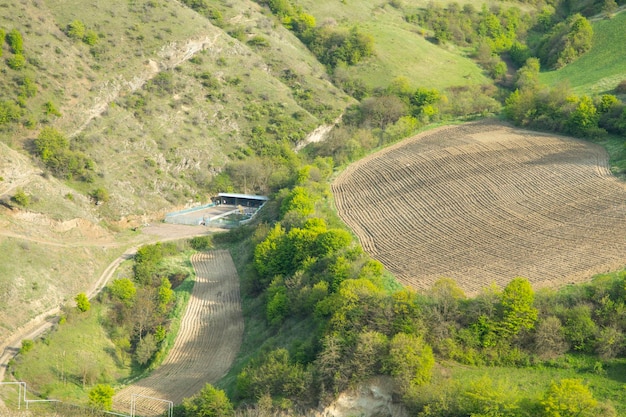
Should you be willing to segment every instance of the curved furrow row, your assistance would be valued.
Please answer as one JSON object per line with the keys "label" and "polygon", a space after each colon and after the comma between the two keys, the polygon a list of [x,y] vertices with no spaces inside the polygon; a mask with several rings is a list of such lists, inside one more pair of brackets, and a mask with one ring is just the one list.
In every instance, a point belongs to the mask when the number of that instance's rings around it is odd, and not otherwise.
{"label": "curved furrow row", "polygon": [[425,133],[373,155],[352,165],[337,178],[332,187],[339,215],[358,235],[364,249],[390,269],[401,281],[418,288],[429,287],[436,278],[444,276],[455,278],[468,293],[474,293],[492,282],[504,285],[515,276],[525,276],[538,286],[554,285],[588,279],[591,274],[626,264],[626,187],[610,176],[606,153],[598,146],[577,140],[523,131],[492,123],[475,123]]}

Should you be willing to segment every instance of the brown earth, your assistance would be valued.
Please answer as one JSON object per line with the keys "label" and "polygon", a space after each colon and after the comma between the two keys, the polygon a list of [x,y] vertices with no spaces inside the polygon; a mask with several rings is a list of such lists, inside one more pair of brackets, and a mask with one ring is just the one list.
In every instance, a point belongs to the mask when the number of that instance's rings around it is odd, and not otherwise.
{"label": "brown earth", "polygon": [[228,251],[220,250],[193,255],[192,261],[196,274],[196,282],[179,330],[175,343],[162,365],[147,378],[140,380],[117,393],[114,399],[114,409],[123,412],[130,410],[132,395],[140,395],[134,399],[136,415],[149,416],[157,416],[167,410],[167,403],[145,397],[156,398],[177,403],[199,391],[207,383],[214,383],[225,375],[239,350],[243,335],[243,319],[240,301],[239,280],[235,267]]}
{"label": "brown earth", "polygon": [[626,266],[626,186],[610,175],[606,150],[594,144],[568,138],[516,129],[498,122],[482,122],[442,128],[426,132],[368,157],[348,167],[332,185],[336,205],[341,217],[357,234],[364,249],[381,262],[403,283],[419,289],[429,288],[439,277],[452,277],[470,295],[493,283],[503,286],[516,276],[528,277],[535,288],[550,287],[587,280],[593,275]]}

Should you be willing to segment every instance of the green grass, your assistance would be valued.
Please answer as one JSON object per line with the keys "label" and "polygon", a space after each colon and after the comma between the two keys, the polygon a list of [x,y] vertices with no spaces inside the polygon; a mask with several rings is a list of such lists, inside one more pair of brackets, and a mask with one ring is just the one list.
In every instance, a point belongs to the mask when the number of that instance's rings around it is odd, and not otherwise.
{"label": "green grass", "polygon": [[621,12],[611,19],[592,22],[594,32],[593,45],[590,51],[585,54],[576,61],[557,71],[545,72],[540,74],[540,81],[545,84],[552,85],[565,81],[579,94],[598,94],[611,93],[619,82],[626,79],[626,38],[626,12]]}
{"label": "green grass", "polygon": [[106,306],[92,302],[92,307],[88,312],[80,314],[76,312],[69,315],[67,322],[59,325],[57,331],[52,332],[39,341],[31,351],[18,356],[15,361],[14,375],[17,380],[27,381],[30,396],[39,395],[45,398],[58,399],[78,404],[87,404],[86,392],[82,386],[82,373],[87,370],[92,376],[91,383],[101,383],[114,384],[116,380],[130,376],[130,368],[125,367],[117,361],[114,346],[101,325],[102,318],[107,312]]}
{"label": "green grass", "polygon": [[450,45],[439,46],[427,41],[416,26],[405,22],[403,12],[389,5],[371,1],[354,2],[320,1],[305,0],[299,2],[307,12],[314,15],[319,26],[330,19],[335,20],[339,26],[347,28],[356,26],[363,32],[372,36],[374,40],[375,56],[367,59],[355,66],[346,68],[346,73],[354,78],[361,79],[369,88],[386,87],[396,76],[405,76],[413,87],[425,87],[441,89],[452,86],[492,83],[471,59],[466,57],[463,51]]}
{"label": "green grass", "polygon": [[[75,404],[87,404],[87,392],[93,384],[103,383],[115,386],[122,385],[145,376],[162,362],[173,345],[179,329],[181,320],[193,288],[195,275],[189,259],[190,251],[165,259],[164,266],[170,272],[189,272],[189,277],[174,290],[177,303],[169,318],[171,325],[164,344],[156,355],[152,366],[148,370],[132,368],[127,361],[121,361],[114,345],[103,326],[103,322],[108,310],[107,305],[92,300],[90,311],[83,313],[79,313],[73,309],[66,322],[57,326],[56,330],[51,332],[37,342],[32,350],[17,357],[12,368],[16,379],[27,382],[31,395],[39,395],[45,398],[52,398]],[[125,262],[116,272],[116,276],[126,276],[130,271],[130,262]],[[86,370],[92,376],[83,390],[81,373]]]}
{"label": "green grass", "polygon": [[463,387],[468,387],[471,382],[485,375],[489,376],[496,386],[499,382],[517,391],[520,397],[532,400],[539,400],[552,381],[557,382],[562,379],[581,379],[590,389],[597,400],[604,402],[609,401],[617,409],[617,415],[626,415],[626,359],[623,358],[599,362],[597,358],[578,355],[565,355],[552,366],[542,366],[523,368],[493,367],[474,367],[455,364],[445,364],[451,370],[451,378]]}

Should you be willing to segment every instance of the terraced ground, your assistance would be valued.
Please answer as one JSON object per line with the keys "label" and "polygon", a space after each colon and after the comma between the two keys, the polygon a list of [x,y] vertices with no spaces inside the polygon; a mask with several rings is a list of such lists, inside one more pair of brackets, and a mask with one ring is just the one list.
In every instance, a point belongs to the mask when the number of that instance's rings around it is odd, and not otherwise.
{"label": "terraced ground", "polygon": [[536,288],[583,281],[598,273],[626,266],[626,186],[611,175],[608,168],[608,156],[602,147],[584,141],[516,129],[498,122],[479,122],[429,131],[372,155],[348,167],[333,183],[332,189],[339,214],[358,236],[364,249],[381,262],[403,283],[418,289],[427,288],[440,277],[453,277],[468,294],[474,294],[494,281],[502,287],[517,275],[528,278]]}
{"label": "terraced ground", "polygon": [[140,380],[117,393],[114,398],[114,409],[124,413],[130,411],[132,395],[137,395],[135,405],[135,416],[158,416],[167,410],[167,403],[146,398],[150,397],[171,401],[176,404],[198,392],[207,383],[214,383],[226,373],[239,350],[244,328],[240,299],[239,280],[235,267],[228,251],[219,250],[193,255],[192,261],[196,274],[196,281],[174,345],[162,365],[147,378]]}

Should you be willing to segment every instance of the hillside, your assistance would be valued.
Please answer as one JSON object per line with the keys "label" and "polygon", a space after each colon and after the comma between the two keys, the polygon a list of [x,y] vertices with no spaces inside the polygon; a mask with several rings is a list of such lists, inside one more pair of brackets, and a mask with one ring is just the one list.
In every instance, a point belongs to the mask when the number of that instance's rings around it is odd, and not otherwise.
{"label": "hillside", "polygon": [[614,88],[626,78],[626,50],[622,47],[626,42],[626,32],[624,28],[626,24],[626,12],[620,12],[611,19],[600,19],[592,22],[594,33],[592,49],[576,61],[558,70],[540,73],[540,82],[550,85],[554,85],[566,81],[574,91],[580,94],[612,94]]}
{"label": "hillside", "polygon": [[[241,415],[298,414],[343,407],[341,401],[368,397],[413,415],[480,415],[512,409],[519,417],[551,415],[544,401],[562,378],[576,378],[573,388],[590,397],[589,416],[626,413],[623,385],[626,340],[625,271],[590,277],[623,266],[623,185],[611,176],[608,164],[626,160],[622,137],[626,129],[623,96],[602,99],[575,96],[565,89],[540,88],[538,77],[570,77],[577,92],[608,92],[622,69],[621,52],[611,45],[625,17],[596,22],[596,48],[560,71],[579,65],[579,73],[541,73],[528,63],[525,77],[515,77],[514,41],[523,40],[536,16],[529,3],[463,0],[453,7],[459,25],[440,30],[423,15],[447,3],[390,1],[230,0],[117,0],[90,2],[75,0],[19,0],[0,4],[0,291],[0,355],[10,334],[35,337],[19,328],[30,320],[55,324],[60,306],[66,309],[56,333],[21,350],[17,343],[5,352],[0,368],[28,380],[32,395],[58,395],[44,387],[54,385],[65,403],[87,405],[89,390],[98,382],[125,394],[117,408],[127,409],[130,393],[171,394],[177,403],[209,382],[197,397],[176,406],[187,417],[214,393]],[[269,195],[271,199],[255,220],[228,233],[161,224],[164,213],[207,202],[211,195],[223,191]],[[228,278],[242,289],[198,291],[177,339],[171,290],[191,293],[192,279],[175,289],[183,274],[162,256],[178,255],[176,264],[219,272],[220,267],[193,264],[197,252],[212,249],[229,259]],[[226,298],[237,315],[236,331],[221,339],[205,321]],[[82,353],[71,356],[74,370],[65,369],[65,348],[97,351],[102,362],[81,375]],[[73,304],[77,293],[93,294],[112,277],[124,278],[101,293],[90,314]],[[197,359],[194,371],[210,371],[199,362],[219,363],[219,370],[207,377],[182,368],[190,351]],[[136,249],[143,244],[198,235],[203,243],[187,241]],[[494,120],[505,118],[543,133],[525,131]],[[214,353],[224,352],[225,360],[202,355],[209,339]],[[562,6],[596,5],[600,0],[562,1]],[[349,215],[371,219],[365,234]],[[611,134],[610,161],[598,142]],[[547,130],[598,141],[594,143],[547,134]],[[582,59],[589,56],[605,63],[606,73]],[[366,414],[364,405],[335,415]],[[15,405],[8,396],[1,396],[0,408]],[[5,358],[20,349],[18,358],[7,367]],[[350,187],[343,195],[335,191],[342,180]],[[384,390],[366,384],[380,377]],[[370,171],[361,169],[370,161],[380,164]],[[181,391],[168,389],[175,376]],[[492,117],[491,121],[473,124],[467,121]],[[161,363],[169,345],[173,356]],[[551,25],[566,17],[554,14]],[[504,11],[515,4],[523,11]]]}
{"label": "hillside", "polygon": [[[127,229],[159,218],[174,207],[207,200],[211,179],[228,163],[255,153],[250,147],[254,128],[271,126],[291,134],[285,141],[298,140],[323,122],[334,119],[351,100],[325,80],[324,69],[289,32],[273,25],[257,4],[248,1],[233,6],[228,20],[246,29],[241,40],[234,38],[202,16],[177,2],[156,1],[132,2],[119,1],[94,3],[85,7],[83,2],[19,2],[0,4],[0,26],[7,33],[17,28],[22,35],[26,65],[17,71],[5,66],[13,52],[4,43],[0,100],[7,102],[19,99],[26,78],[35,83],[35,92],[22,99],[24,107],[19,122],[0,126],[0,196],[5,204],[0,207],[3,294],[11,295],[0,304],[1,337],[35,315],[61,303],[94,281],[107,264],[129,246],[146,240]],[[91,157],[95,166],[88,182],[54,177],[29,153],[33,140],[44,126],[52,126],[70,139],[71,147]],[[77,19],[100,37],[95,47],[67,36],[66,27]],[[96,206],[87,194],[96,188],[104,188],[110,196],[108,203]],[[264,35],[272,47],[257,48],[246,45],[246,40],[256,35]],[[23,190],[31,202],[22,208],[9,199],[19,190]],[[267,182],[256,187],[236,191],[267,192]],[[267,177],[282,175],[266,163]],[[284,70],[289,70],[296,82],[285,83]],[[48,102],[54,106],[57,114],[45,110]]]}

